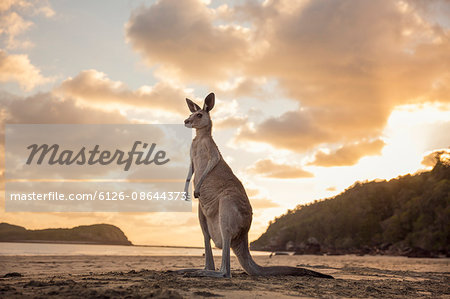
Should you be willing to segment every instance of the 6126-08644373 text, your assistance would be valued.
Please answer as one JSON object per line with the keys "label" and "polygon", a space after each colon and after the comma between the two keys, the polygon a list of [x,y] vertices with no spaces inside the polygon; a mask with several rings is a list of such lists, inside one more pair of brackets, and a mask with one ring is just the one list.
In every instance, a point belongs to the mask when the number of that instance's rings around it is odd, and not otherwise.
{"label": "6126-08644373 text", "polygon": [[91,201],[98,200],[103,201],[142,200],[166,201],[187,200],[188,198],[186,192],[175,192],[169,191],[157,192],[147,191],[149,192],[140,191],[142,192],[135,191],[130,193],[126,192],[106,191],[100,191],[76,193],[69,193],[63,192],[52,191],[48,192],[33,192],[11,193],[9,196],[9,200],[14,201],[68,201]]}

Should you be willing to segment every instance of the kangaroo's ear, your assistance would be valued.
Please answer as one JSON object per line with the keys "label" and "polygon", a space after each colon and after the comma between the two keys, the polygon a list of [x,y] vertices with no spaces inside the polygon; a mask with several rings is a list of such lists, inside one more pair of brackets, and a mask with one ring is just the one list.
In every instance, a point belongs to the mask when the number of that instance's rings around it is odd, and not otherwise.
{"label": "kangaroo's ear", "polygon": [[190,111],[193,112],[195,112],[201,109],[200,106],[199,106],[192,101],[190,99],[186,98],[186,101]]}
{"label": "kangaroo's ear", "polygon": [[214,93],[210,93],[205,99],[203,109],[204,110],[207,112],[211,111],[213,109],[215,102],[215,95]]}

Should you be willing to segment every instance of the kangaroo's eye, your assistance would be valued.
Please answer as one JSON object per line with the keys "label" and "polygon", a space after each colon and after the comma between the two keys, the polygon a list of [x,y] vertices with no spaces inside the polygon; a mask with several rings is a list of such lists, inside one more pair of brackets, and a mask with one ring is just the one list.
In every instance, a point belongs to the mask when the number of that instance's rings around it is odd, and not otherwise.
{"label": "kangaroo's eye", "polygon": [[196,116],[199,118],[203,117],[202,116],[201,112],[200,114],[199,112]]}

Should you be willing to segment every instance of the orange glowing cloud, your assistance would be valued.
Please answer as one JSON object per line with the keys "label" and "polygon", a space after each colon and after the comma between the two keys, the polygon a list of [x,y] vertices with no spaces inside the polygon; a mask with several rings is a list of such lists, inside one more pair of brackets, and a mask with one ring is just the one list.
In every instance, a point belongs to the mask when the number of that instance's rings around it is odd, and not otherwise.
{"label": "orange glowing cloud", "polygon": [[272,178],[290,179],[297,178],[309,178],[315,176],[309,172],[304,170],[297,166],[285,164],[280,164],[276,163],[269,159],[262,159],[264,160],[259,160],[252,166],[248,170],[249,172],[257,174],[265,177]]}
{"label": "orange glowing cloud", "polygon": [[82,100],[87,103],[98,103],[102,104],[115,103],[131,106],[166,110],[183,115],[187,113],[185,106],[181,104],[186,96],[186,92],[182,89],[165,83],[159,82],[152,86],[144,86],[139,89],[134,91],[129,89],[125,84],[119,81],[114,81],[108,78],[104,73],[94,70],[86,70],[79,73],[76,77],[66,79],[56,91],[64,95]]}
{"label": "orange glowing cloud", "polygon": [[295,4],[291,1],[248,2],[241,5],[212,8],[197,0],[185,1],[161,0],[155,4],[135,10],[127,25],[126,34],[131,45],[149,64],[161,70],[158,75],[175,77],[186,82],[199,82],[216,87],[223,81],[232,82],[237,76],[241,80],[227,91],[232,96],[246,95],[261,98],[262,87],[267,80],[274,80],[278,91],[299,104],[298,109],[286,112],[279,117],[266,119],[257,123],[251,128],[243,127],[236,140],[260,142],[299,153],[335,144],[362,143],[366,140],[379,138],[393,109],[399,105],[450,100],[449,94],[450,44],[448,28],[430,19],[429,14],[436,3],[411,1],[311,1]]}
{"label": "orange glowing cloud", "polygon": [[345,145],[334,151],[330,153],[327,153],[320,151],[315,154],[315,160],[308,165],[322,166],[326,167],[339,166],[349,166],[357,164],[362,157],[364,156],[381,155],[381,151],[385,144],[382,140],[377,139],[373,141],[368,141],[355,144]]}
{"label": "orange glowing cloud", "polygon": [[0,49],[0,82],[10,82],[8,81],[17,82],[24,89],[28,91],[32,89],[36,86],[42,84],[52,81],[52,79],[44,77],[36,66],[32,65],[27,55],[22,54],[18,55],[14,54],[8,54],[7,52]]}

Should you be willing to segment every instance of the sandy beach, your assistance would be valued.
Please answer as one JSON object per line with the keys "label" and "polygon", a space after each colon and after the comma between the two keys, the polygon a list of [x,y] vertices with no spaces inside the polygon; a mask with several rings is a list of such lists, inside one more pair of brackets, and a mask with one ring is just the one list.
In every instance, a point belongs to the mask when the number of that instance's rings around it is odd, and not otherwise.
{"label": "sandy beach", "polygon": [[[48,297],[63,298],[176,298],[207,297],[246,298],[262,298],[315,297],[338,298],[346,297],[407,298],[419,297],[428,298],[450,298],[450,259],[410,259],[403,257],[370,256],[275,256],[271,258],[264,256],[254,257],[260,265],[285,265],[298,266],[333,275],[335,280],[303,277],[250,277],[242,271],[235,257],[232,258],[232,279],[187,277],[169,271],[185,268],[202,267],[204,259],[200,256],[184,256],[180,257],[166,256],[95,256],[81,255],[79,256],[0,256],[0,298],[44,298]],[[220,265],[220,257],[216,257],[216,266]]]}

